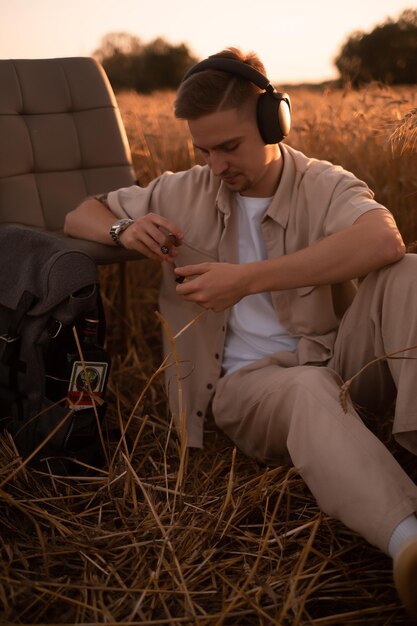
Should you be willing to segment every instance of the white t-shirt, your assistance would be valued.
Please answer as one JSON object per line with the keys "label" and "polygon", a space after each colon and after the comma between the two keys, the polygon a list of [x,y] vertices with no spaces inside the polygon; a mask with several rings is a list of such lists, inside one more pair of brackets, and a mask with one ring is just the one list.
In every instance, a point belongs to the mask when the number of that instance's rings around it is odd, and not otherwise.
{"label": "white t-shirt", "polygon": [[[227,330],[223,361],[223,370],[228,374],[265,356],[277,351],[295,351],[297,344],[297,340],[289,335],[279,322],[276,312],[273,307],[270,292],[265,292],[247,296],[232,307]],[[239,263],[248,263],[268,258],[261,230],[261,222],[272,198],[258,198],[242,196],[236,193],[238,232],[238,257]]]}

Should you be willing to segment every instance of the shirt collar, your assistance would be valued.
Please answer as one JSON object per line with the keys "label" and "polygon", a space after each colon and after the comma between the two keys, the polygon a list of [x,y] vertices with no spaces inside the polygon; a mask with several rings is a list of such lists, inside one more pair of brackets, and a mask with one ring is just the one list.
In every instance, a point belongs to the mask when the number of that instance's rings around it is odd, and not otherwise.
{"label": "shirt collar", "polygon": [[232,206],[234,206],[234,192],[231,192],[223,181],[220,181],[220,185],[218,191],[216,199],[216,205],[219,211],[225,215],[229,215]]}
{"label": "shirt collar", "polygon": [[286,144],[280,144],[281,156],[283,160],[283,164],[280,181],[277,189],[266,213],[266,215],[278,223],[284,228],[287,226],[289,217],[291,198],[293,186],[295,182],[296,171],[294,163],[285,145]]}

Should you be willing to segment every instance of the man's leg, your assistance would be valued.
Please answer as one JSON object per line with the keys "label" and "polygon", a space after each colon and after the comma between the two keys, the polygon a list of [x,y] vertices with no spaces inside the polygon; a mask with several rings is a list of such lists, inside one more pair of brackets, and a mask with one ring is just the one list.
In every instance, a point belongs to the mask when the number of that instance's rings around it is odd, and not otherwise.
{"label": "man's leg", "polygon": [[345,525],[359,533],[371,543],[386,551],[392,531],[400,521],[415,511],[417,506],[417,488],[386,448],[363,423],[350,403],[346,414],[340,403],[340,379],[336,372],[326,367],[300,366],[282,368],[275,364],[271,356],[219,380],[213,404],[213,413],[217,423],[242,451],[267,463],[278,462],[289,457],[302,476],[324,512],[342,521]]}
{"label": "man's leg", "polygon": [[352,400],[358,407],[363,407],[377,415],[387,411],[392,400],[396,397],[393,433],[399,443],[417,455],[417,348],[399,353],[388,359],[384,359],[370,365],[355,377],[362,368],[376,358],[417,345],[417,255],[409,254],[400,262],[368,275],[361,285],[353,303],[342,320],[335,346],[335,354],[328,366],[335,369],[342,377],[345,382],[354,377],[349,389]]}
{"label": "man's leg", "polygon": [[[391,401],[396,397],[393,433],[398,442],[413,453],[417,454],[417,349],[412,347],[417,345],[417,255],[407,255],[402,261],[371,274],[364,279],[353,303],[342,321],[337,338],[334,357],[330,364],[346,381],[352,379],[349,390],[353,402],[377,415],[386,411]],[[394,578],[400,598],[411,615],[417,618],[417,519],[414,513],[404,516],[392,530],[387,549],[394,560]],[[361,369],[375,359],[396,352],[391,358],[379,360]]]}

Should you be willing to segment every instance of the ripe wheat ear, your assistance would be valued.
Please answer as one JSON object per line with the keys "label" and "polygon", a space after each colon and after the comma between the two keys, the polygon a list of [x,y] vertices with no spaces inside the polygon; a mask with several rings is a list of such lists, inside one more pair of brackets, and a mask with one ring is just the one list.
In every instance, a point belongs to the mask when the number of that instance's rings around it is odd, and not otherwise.
{"label": "ripe wheat ear", "polygon": [[408,113],[403,116],[394,129],[389,138],[392,148],[399,148],[401,153],[407,150],[415,150],[417,143],[417,107],[411,109]]}

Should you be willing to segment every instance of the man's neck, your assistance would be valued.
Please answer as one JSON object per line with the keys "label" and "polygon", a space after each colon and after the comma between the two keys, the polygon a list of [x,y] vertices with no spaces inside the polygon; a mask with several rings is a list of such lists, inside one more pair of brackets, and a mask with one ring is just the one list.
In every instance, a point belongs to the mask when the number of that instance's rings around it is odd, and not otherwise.
{"label": "man's neck", "polygon": [[276,192],[281,178],[283,166],[283,157],[279,145],[275,145],[270,147],[275,150],[275,156],[270,162],[268,168],[267,168],[263,177],[253,189],[250,189],[241,193],[242,196],[255,197],[272,197]]}

